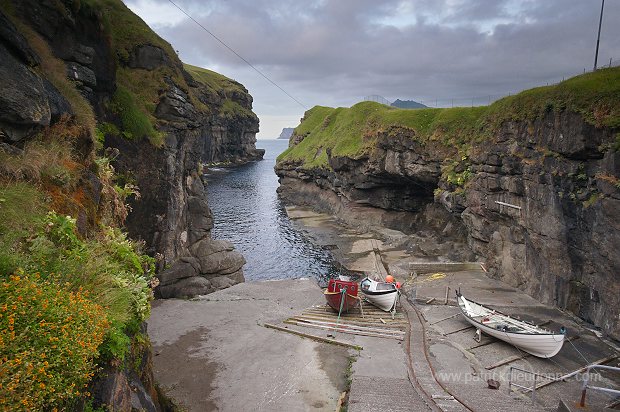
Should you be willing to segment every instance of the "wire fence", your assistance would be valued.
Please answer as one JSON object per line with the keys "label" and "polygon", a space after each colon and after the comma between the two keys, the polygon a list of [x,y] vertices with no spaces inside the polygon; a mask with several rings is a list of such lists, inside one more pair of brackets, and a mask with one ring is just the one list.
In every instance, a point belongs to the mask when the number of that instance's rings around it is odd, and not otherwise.
{"label": "wire fence", "polygon": [[[460,107],[472,107],[489,105],[497,100],[521,92],[515,91],[499,94],[493,94],[470,97],[433,98],[420,100],[414,99],[413,100],[428,107],[435,108]],[[390,106],[392,102],[380,95],[371,95],[363,98],[364,101],[372,101],[384,104]],[[611,58],[603,65],[599,65],[597,69],[600,69],[620,66],[620,58]],[[546,86],[557,84],[575,75],[565,76],[560,80],[531,87]],[[588,70],[584,67],[582,74],[595,71],[592,69]]]}

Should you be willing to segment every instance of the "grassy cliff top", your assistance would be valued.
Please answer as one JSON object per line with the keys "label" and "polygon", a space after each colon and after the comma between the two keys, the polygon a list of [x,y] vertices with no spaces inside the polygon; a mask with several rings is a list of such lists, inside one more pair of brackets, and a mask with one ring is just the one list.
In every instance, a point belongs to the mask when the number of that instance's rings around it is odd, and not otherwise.
{"label": "grassy cliff top", "polygon": [[100,12],[107,30],[110,35],[113,47],[121,60],[127,60],[134,47],[147,44],[159,47],[165,51],[168,56],[172,59],[176,59],[176,54],[170,44],[155,33],[140,17],[135,14],[120,0],[81,0],[81,7],[85,9]]}
{"label": "grassy cliff top", "polygon": [[236,92],[245,94],[247,91],[241,84],[219,73],[200,67],[187,64],[183,64],[185,70],[190,73],[195,80],[207,86],[215,91],[221,91],[227,96]]}
{"label": "grassy cliff top", "polygon": [[415,139],[421,142],[436,141],[464,152],[473,142],[489,139],[504,121],[535,120],[550,111],[571,111],[581,114],[586,121],[598,127],[620,128],[620,68],[610,68],[574,77],[556,85],[531,89],[512,96],[501,99],[489,106],[436,109],[436,108],[410,110],[396,108],[372,102],[361,102],[349,108],[335,108],[316,106],[305,113],[303,121],[295,130],[294,134],[305,137],[300,143],[288,149],[278,157],[278,161],[297,161],[308,167],[328,167],[326,150],[330,149],[333,156],[347,156],[355,158],[368,154],[375,144],[377,132],[395,127],[410,129]]}

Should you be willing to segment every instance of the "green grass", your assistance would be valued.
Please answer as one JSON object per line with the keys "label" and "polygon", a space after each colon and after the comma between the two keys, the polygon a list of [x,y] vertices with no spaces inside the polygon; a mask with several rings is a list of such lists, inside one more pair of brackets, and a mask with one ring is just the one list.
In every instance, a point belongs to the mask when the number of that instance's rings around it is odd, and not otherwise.
{"label": "green grass", "polygon": [[587,122],[598,127],[608,127],[615,128],[620,127],[620,67],[613,67],[599,70],[568,79],[556,85],[534,88],[500,100],[491,105],[485,121],[495,127],[507,120],[531,120],[539,118],[549,111],[561,112],[565,110],[580,113]]}
{"label": "green grass", "polygon": [[[278,157],[278,162],[291,161],[307,167],[329,168],[327,150],[331,151],[331,155],[359,158],[370,153],[376,145],[378,133],[385,133],[389,136],[396,134],[404,134],[423,144],[440,144],[450,153],[467,156],[473,144],[490,140],[505,121],[532,121],[540,118],[549,112],[571,111],[581,114],[585,121],[598,127],[620,128],[620,68],[608,68],[572,78],[554,86],[536,88],[500,100],[489,106],[436,109],[432,108],[412,110],[399,109],[372,102],[361,102],[349,108],[333,108],[317,106],[306,112],[303,121],[295,130],[294,134],[304,138],[300,143],[288,149]],[[616,137],[620,143],[620,133]]]}
{"label": "green grass", "polygon": [[487,107],[439,109],[423,109],[411,110],[395,108],[372,102],[361,102],[350,108],[332,108],[317,106],[306,112],[303,122],[294,130],[296,135],[305,137],[299,144],[288,149],[279,156],[278,160],[289,160],[301,162],[307,167],[327,167],[327,150],[331,151],[332,156],[343,156],[358,158],[369,153],[375,145],[379,133],[393,134],[399,132],[404,132],[412,138],[423,143],[434,141],[459,148],[466,146],[474,140],[480,127],[481,116],[486,112]]}
{"label": "green grass", "polygon": [[120,117],[123,131],[121,133],[126,139],[141,139],[146,138],[155,146],[160,148],[163,144],[163,134],[155,129],[153,125],[154,121],[150,115],[144,111],[139,99],[129,90],[123,86],[119,85],[115,93],[112,101],[111,108]]}
{"label": "green grass", "polygon": [[243,94],[247,93],[246,89],[239,83],[223,75],[210,70],[187,64],[183,64],[185,70],[192,75],[195,80],[205,85],[216,92],[223,92],[226,96],[230,96],[234,93],[238,93]]}

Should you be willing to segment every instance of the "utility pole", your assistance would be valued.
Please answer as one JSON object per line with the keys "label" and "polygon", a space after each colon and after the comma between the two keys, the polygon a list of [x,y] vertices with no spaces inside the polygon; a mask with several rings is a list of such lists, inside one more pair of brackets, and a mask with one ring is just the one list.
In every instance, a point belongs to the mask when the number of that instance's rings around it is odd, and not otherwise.
{"label": "utility pole", "polygon": [[595,56],[594,67],[594,71],[598,70],[597,69],[598,52],[599,50],[600,37],[602,22],[603,15],[604,5],[605,0],[602,0],[601,12],[600,15],[598,33],[597,39]]}

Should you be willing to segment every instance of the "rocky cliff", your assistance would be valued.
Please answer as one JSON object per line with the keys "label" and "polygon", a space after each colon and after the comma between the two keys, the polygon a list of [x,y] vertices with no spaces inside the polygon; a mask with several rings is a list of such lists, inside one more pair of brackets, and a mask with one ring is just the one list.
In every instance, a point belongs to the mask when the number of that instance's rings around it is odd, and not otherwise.
{"label": "rocky cliff", "polygon": [[[146,251],[157,260],[159,287],[155,290],[162,297],[189,296],[208,293],[242,281],[244,259],[229,242],[211,240],[213,222],[202,177],[203,166],[213,163],[237,164],[261,159],[264,152],[255,148],[258,119],[252,111],[252,98],[242,85],[217,73],[181,63],[169,44],[155,34],[119,0],[8,0],[0,3],[0,157],[0,189],[11,188],[21,181],[43,192],[47,207],[61,214],[76,217],[78,236],[95,241],[110,235],[101,232],[101,225],[116,227],[124,225],[132,238],[143,241]],[[131,371],[114,362],[106,370],[108,378],[95,392],[115,409],[129,405],[154,411],[152,377],[127,374]],[[145,351],[135,351],[136,364],[149,363],[147,346]],[[132,395],[138,381],[147,382],[140,398]],[[0,222],[0,240],[6,237],[6,221]],[[14,266],[15,258],[8,267],[3,259],[1,269]]]}
{"label": "rocky cliff", "polygon": [[[276,170],[280,178],[280,194],[289,201],[317,206],[331,211],[356,224],[385,226],[411,233],[444,230],[448,225],[458,235],[457,225],[464,231],[471,251],[487,264],[491,275],[525,291],[541,301],[568,310],[600,328],[615,339],[620,338],[620,201],[620,70],[616,67],[574,78],[555,86],[531,90],[482,108],[426,109],[411,111],[388,109],[372,103],[362,103],[349,109],[316,107],[309,111],[291,139],[295,144],[278,159]],[[454,218],[437,225],[438,207]]]}
{"label": "rocky cliff", "polygon": [[[228,242],[211,242],[210,235],[212,221],[201,177],[202,166],[214,162],[235,164],[260,159],[264,153],[254,147],[259,121],[252,111],[252,98],[242,85],[217,73],[191,66],[183,66],[170,46],[155,34],[119,1],[59,2],[51,1],[27,1],[11,3],[6,7],[28,34],[25,38],[3,15],[2,84],[0,126],[3,142],[22,147],[30,136],[57,121],[64,114],[75,115],[78,121],[87,122],[99,138],[117,171],[138,188],[142,196],[130,199],[131,212],[126,223],[131,236],[145,241],[151,254],[159,257],[158,267],[172,269],[162,274],[160,292],[162,296],[189,296],[214,290],[243,280],[243,259]],[[55,77],[67,77],[80,94],[73,105],[51,80]],[[40,45],[50,56],[41,56],[33,51],[26,37]],[[86,154],[94,148],[86,138],[84,143]],[[200,253],[214,254],[211,261]]]}

